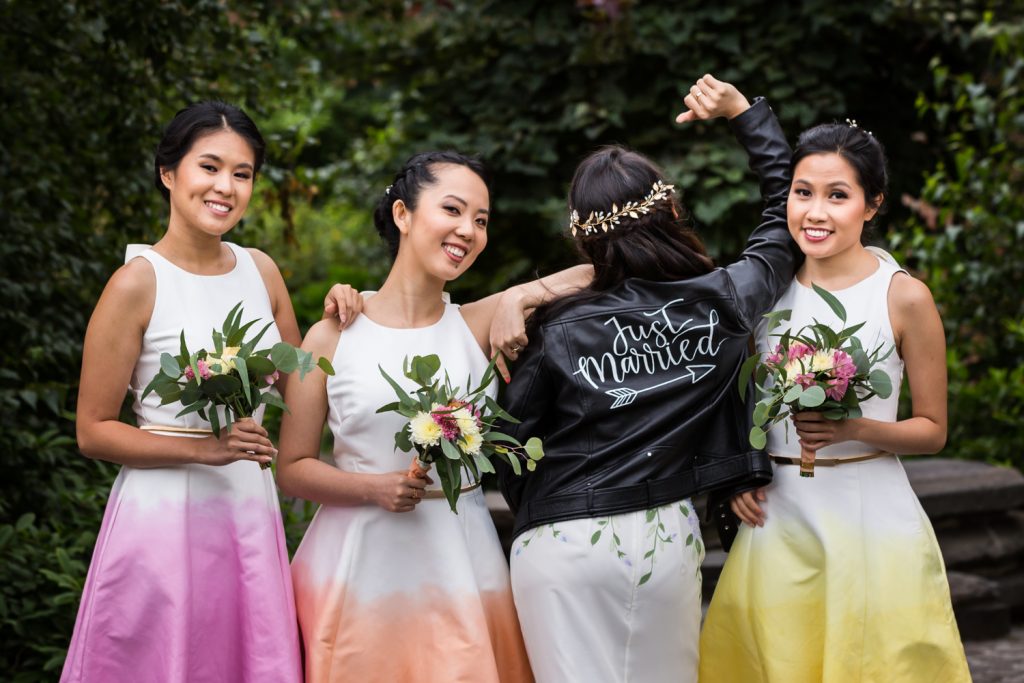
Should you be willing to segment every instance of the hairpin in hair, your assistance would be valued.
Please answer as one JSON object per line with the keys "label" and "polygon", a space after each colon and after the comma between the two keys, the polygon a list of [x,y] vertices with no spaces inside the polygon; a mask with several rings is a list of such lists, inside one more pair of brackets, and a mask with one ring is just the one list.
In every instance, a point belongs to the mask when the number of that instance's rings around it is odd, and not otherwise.
{"label": "hairpin in hair", "polygon": [[620,209],[614,202],[609,214],[602,211],[590,213],[586,221],[581,221],[577,210],[573,209],[570,215],[570,226],[571,232],[574,237],[581,231],[585,235],[596,233],[599,228],[606,233],[620,223],[621,218],[639,219],[641,214],[648,214],[654,204],[658,201],[666,199],[674,191],[674,186],[665,184],[661,179],[652,184],[652,190],[639,202],[633,201],[625,203]]}
{"label": "hairpin in hair", "polygon": [[859,127],[856,120],[847,118],[845,120],[848,126],[862,131],[866,133],[873,138],[873,134],[872,132]]}
{"label": "hairpin in hair", "polygon": [[393,186],[392,185],[388,185],[385,189],[385,193],[386,195],[390,195],[391,190]]}

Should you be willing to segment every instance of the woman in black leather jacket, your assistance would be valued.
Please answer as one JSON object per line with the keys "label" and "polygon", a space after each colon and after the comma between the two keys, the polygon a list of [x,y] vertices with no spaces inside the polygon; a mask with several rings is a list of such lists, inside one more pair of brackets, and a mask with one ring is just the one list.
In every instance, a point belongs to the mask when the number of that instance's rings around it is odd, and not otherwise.
{"label": "woman in black leather jacket", "polygon": [[524,421],[506,429],[517,436],[542,436],[547,455],[534,472],[522,477],[502,476],[502,489],[516,517],[511,573],[516,604],[537,681],[696,681],[702,547],[697,516],[688,497],[703,490],[737,491],[766,481],[772,472],[766,454],[749,448],[749,407],[739,398],[735,382],[752,330],[793,276],[798,255],[786,225],[790,150],[768,103],[759,99],[752,105],[732,86],[705,75],[690,89],[680,121],[726,116],[760,180],[765,205],[762,223],[754,230],[738,262],[715,269],[697,237],[683,225],[681,209],[662,172],[644,156],[617,146],[600,149],[581,162],[570,188],[570,230],[596,275],[589,288],[536,310],[530,324],[529,345],[521,354],[505,399],[506,408]]}

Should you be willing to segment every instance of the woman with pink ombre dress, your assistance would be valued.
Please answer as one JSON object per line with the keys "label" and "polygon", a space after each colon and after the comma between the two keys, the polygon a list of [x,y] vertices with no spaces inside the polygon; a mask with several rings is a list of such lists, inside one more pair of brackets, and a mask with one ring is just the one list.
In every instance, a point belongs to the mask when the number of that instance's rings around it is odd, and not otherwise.
{"label": "woman with pink ombre dress", "polygon": [[[157,150],[154,180],[171,207],[167,234],[152,247],[132,258],[111,277],[90,320],[85,341],[77,424],[79,447],[86,456],[121,464],[98,536],[61,681],[96,683],[299,683],[302,679],[299,643],[290,575],[277,493],[271,471],[261,468],[276,452],[260,422],[262,411],[215,436],[195,413],[178,418],[179,403],[162,406],[155,392],[142,399],[143,389],[159,371],[161,353],[178,354],[182,329],[189,349],[210,347],[212,329],[220,329],[229,310],[241,300],[246,317],[274,322],[262,340],[299,342],[299,330],[281,275],[268,256],[221,240],[244,214],[263,158],[263,141],[253,122],[238,108],[218,102],[200,102],[181,111],[169,125]],[[130,388],[138,428],[117,421],[126,386]]]}

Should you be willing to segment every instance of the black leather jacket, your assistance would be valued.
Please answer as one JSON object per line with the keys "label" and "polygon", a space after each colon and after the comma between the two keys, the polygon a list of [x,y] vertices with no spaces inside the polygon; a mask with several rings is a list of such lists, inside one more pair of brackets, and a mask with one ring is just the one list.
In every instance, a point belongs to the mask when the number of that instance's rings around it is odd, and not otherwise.
{"label": "black leather jacket", "polygon": [[514,535],[542,523],[636,511],[676,501],[703,490],[740,490],[771,481],[771,466],[766,454],[749,447],[753,391],[744,404],[736,387],[738,369],[747,355],[750,334],[793,277],[800,254],[787,229],[786,214],[791,150],[767,101],[759,100],[729,123],[750,156],[750,166],[758,175],[765,204],[762,222],[752,234],[738,262],[683,281],[663,282],[630,279],[600,296],[564,310],[539,325],[517,363],[504,402],[507,411],[523,420],[519,425],[502,425],[502,429],[520,438],[543,437],[546,455],[534,471],[517,478],[504,467],[499,473],[502,490],[516,518]]}

